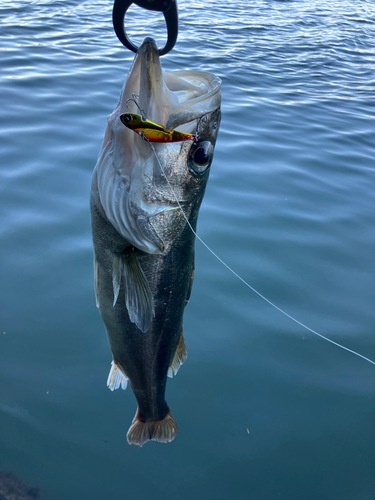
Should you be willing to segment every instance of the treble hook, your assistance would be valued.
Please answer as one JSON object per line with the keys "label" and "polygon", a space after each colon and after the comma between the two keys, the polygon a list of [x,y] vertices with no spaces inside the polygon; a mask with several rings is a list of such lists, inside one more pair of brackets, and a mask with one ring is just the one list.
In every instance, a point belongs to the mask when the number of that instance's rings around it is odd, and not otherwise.
{"label": "treble hook", "polygon": [[163,13],[166,23],[168,36],[166,45],[161,49],[159,51],[159,56],[164,55],[171,51],[177,41],[178,29],[178,23],[177,0],[115,0],[112,15],[114,29],[117,36],[123,45],[132,51],[137,53],[137,48],[129,39],[124,28],[125,15],[131,4],[135,4],[143,8]]}
{"label": "treble hook", "polygon": [[134,93],[132,93],[132,98],[128,98],[125,103],[125,104],[129,111],[130,111],[130,109],[127,103],[130,101],[132,101],[136,106],[140,112],[141,117],[142,121],[146,121],[146,116],[144,110],[139,106],[138,102],[139,96]]}

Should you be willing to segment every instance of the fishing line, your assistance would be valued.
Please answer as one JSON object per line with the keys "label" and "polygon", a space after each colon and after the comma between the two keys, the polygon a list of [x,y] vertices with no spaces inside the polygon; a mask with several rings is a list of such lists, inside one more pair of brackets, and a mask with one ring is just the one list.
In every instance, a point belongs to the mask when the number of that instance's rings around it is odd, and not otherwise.
{"label": "fishing line", "polygon": [[167,182],[170,189],[180,209],[183,216],[192,232],[195,236],[216,259],[220,262],[235,276],[245,285],[256,294],[274,308],[294,322],[317,336],[338,347],[357,356],[374,365],[375,365],[375,361],[372,360],[355,351],[344,346],[315,331],[286,312],[260,293],[240,276],[228,265],[204,242],[192,227],[186,215],[166,174],[153,144],[144,135],[142,139],[146,140],[152,149],[160,167],[162,173]]}

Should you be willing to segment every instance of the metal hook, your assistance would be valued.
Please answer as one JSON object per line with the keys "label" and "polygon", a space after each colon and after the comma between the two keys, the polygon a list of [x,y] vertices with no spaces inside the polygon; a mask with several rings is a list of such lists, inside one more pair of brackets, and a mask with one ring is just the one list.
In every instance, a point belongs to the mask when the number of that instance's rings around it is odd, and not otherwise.
{"label": "metal hook", "polygon": [[159,51],[159,56],[164,55],[171,51],[177,41],[178,29],[178,19],[177,4],[176,0],[115,0],[112,15],[114,29],[117,36],[123,45],[132,51],[137,53],[137,48],[128,38],[124,27],[125,15],[131,4],[135,4],[143,8],[163,13],[166,23],[168,36],[166,45],[161,49]]}
{"label": "metal hook", "polygon": [[139,96],[134,93],[132,93],[132,98],[128,98],[125,103],[126,106],[129,110],[130,112],[130,109],[127,103],[130,101],[134,102],[140,113],[142,120],[142,121],[146,121],[146,116],[144,110],[139,106],[138,102]]}

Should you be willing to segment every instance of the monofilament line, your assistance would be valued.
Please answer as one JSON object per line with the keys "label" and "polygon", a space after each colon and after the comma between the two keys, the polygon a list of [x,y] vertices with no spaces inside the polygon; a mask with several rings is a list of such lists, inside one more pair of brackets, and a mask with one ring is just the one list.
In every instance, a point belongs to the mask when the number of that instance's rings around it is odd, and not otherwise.
{"label": "monofilament line", "polygon": [[144,138],[149,144],[152,149],[160,167],[162,173],[167,182],[172,193],[189,227],[195,236],[216,259],[220,262],[235,276],[245,285],[261,298],[285,316],[305,329],[336,346],[357,356],[374,365],[375,365],[375,361],[368,358],[355,351],[348,348],[328,338],[312,329],[295,318],[283,310],[255,289],[240,276],[217,255],[199,236],[195,231],[191,225],[175,193],[165,172],[158,155],[157,154],[154,146],[145,136]]}

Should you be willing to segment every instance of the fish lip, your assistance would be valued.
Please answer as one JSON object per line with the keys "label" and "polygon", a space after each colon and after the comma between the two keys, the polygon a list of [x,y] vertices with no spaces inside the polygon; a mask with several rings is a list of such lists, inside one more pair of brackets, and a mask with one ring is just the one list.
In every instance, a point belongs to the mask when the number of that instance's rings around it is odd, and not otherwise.
{"label": "fish lip", "polygon": [[145,38],[142,43],[138,50],[138,52],[149,50],[150,47],[157,52],[158,57],[159,57],[158,48],[156,41],[151,37],[150,38],[149,36]]}
{"label": "fish lip", "polygon": [[179,209],[179,205],[176,203],[177,204],[173,204],[161,206],[155,209],[149,216],[150,218],[155,216],[156,215],[169,211]]}
{"label": "fish lip", "polygon": [[[139,48],[137,53],[141,60],[144,68],[148,68],[143,71],[143,76],[146,77],[147,81],[148,85],[152,88],[151,82],[148,81],[151,76],[152,80],[155,77],[154,72],[162,74],[162,70],[160,58],[157,44],[155,40],[150,37],[146,37]],[[142,78],[140,82],[142,88]]]}

